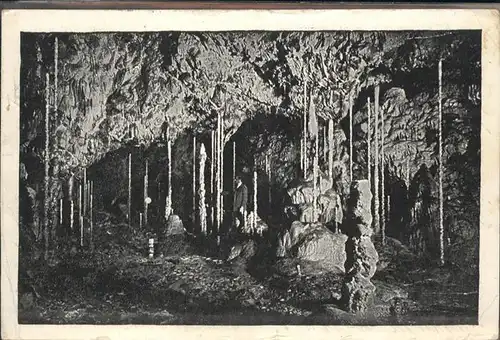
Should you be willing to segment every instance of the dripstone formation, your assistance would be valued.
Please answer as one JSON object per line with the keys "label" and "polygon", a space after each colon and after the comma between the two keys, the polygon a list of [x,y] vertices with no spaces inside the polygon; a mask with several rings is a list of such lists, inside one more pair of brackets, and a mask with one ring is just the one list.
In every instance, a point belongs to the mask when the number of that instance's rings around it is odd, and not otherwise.
{"label": "dripstone formation", "polygon": [[375,273],[378,260],[378,254],[371,240],[372,230],[371,200],[372,196],[369,183],[366,179],[352,182],[350,191],[350,195],[347,204],[347,213],[345,227],[345,231],[348,237],[345,246],[347,258],[346,257],[345,268],[346,275],[343,283],[342,292],[342,302],[345,309],[350,312],[360,312],[365,311],[371,302],[375,291],[375,287],[370,280]]}

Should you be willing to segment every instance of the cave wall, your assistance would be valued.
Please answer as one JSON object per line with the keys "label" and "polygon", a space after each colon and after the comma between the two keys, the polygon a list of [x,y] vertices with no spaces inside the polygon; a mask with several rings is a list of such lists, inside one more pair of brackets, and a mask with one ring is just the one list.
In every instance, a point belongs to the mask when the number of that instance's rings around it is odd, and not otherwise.
{"label": "cave wall", "polygon": [[[166,125],[174,142],[174,201],[181,216],[187,214],[190,189],[191,165],[190,141],[194,134],[208,147],[208,132],[215,128],[216,110],[223,110],[226,142],[264,116],[275,116],[284,122],[280,131],[266,131],[266,124],[252,127],[263,131],[243,134],[256,137],[247,143],[247,152],[239,151],[242,167],[262,166],[263,151],[267,151],[276,165],[273,185],[278,191],[293,183],[299,142],[300,123],[304,108],[304,84],[315,105],[320,125],[333,118],[336,130],[335,184],[347,195],[346,170],[348,163],[348,98],[354,98],[354,178],[366,178],[366,98],[373,95],[373,85],[381,85],[381,105],[385,118],[385,150],[387,161],[386,189],[392,193],[399,186],[406,187],[407,209],[411,210],[417,200],[409,195],[404,170],[409,159],[412,185],[419,168],[425,163],[434,179],[436,159],[437,60],[442,57],[444,68],[444,97],[443,101],[446,211],[454,244],[477,238],[479,209],[480,89],[480,32],[443,32],[247,32],[202,33],[196,32],[57,34],[23,33],[21,69],[21,167],[24,172],[21,184],[30,194],[35,222],[41,208],[33,202],[42,199],[44,137],[45,73],[50,73],[50,121],[52,204],[53,209],[59,198],[67,194],[64,184],[73,173],[78,181],[84,167],[95,168],[99,161],[130,144],[147,150],[164,141]],[[163,150],[152,156],[153,172],[160,174],[166,163]],[[123,167],[110,168],[102,177],[114,176],[122,183]],[[55,68],[54,53],[56,37],[58,42],[57,94],[54,85]],[[400,222],[401,228],[410,229],[406,220]],[[467,200],[473,200],[473,210]]]}

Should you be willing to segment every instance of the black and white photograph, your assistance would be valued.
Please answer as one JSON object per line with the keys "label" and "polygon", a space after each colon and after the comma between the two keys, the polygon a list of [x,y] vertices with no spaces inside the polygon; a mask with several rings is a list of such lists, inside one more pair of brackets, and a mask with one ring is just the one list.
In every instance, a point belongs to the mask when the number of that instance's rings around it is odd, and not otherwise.
{"label": "black and white photograph", "polygon": [[21,325],[310,325],[323,326],[346,325],[478,325],[480,286],[480,220],[484,149],[481,136],[483,117],[482,74],[484,63],[482,29],[326,30],[186,30],[144,31],[21,31],[19,39],[18,176],[17,227],[18,231],[17,322]]}

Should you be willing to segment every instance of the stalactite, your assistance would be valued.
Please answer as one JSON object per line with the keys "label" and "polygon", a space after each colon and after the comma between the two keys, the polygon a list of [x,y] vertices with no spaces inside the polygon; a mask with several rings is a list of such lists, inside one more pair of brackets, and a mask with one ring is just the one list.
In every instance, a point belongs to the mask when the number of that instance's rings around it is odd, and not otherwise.
{"label": "stalactite", "polygon": [[70,218],[69,220],[71,233],[73,231],[74,221],[74,210],[73,195],[74,179],[74,175],[72,171],[70,177],[68,180],[68,204],[70,208]]}
{"label": "stalactite", "polygon": [[93,247],[93,181],[90,181],[90,188],[89,207],[89,212],[90,230],[90,239],[91,247]]}
{"label": "stalactite", "polygon": [[410,158],[408,157],[406,161],[406,180],[405,180],[407,188],[409,191],[410,183]]}
{"label": "stalactite", "polygon": [[232,175],[233,193],[235,189],[236,168],[236,142],[233,141],[232,154]]}
{"label": "stalactite", "polygon": [[70,228],[71,232],[73,232],[74,226],[74,203],[73,198],[71,198],[70,205]]}
{"label": "stalactite", "polygon": [[439,220],[439,240],[440,260],[440,264],[444,266],[444,236],[443,213],[443,164],[442,145],[443,141],[442,124],[442,61],[440,58],[438,66],[439,95],[438,115],[439,114],[438,120],[439,130],[439,156],[438,154],[439,160]]}
{"label": "stalactite", "polygon": [[49,136],[50,138],[49,129],[49,114],[50,106],[49,102],[50,84],[50,80],[48,72],[46,75],[46,86],[45,91],[46,96],[45,101],[46,105],[45,116],[45,142],[44,165],[44,212],[43,216],[44,236],[44,256],[46,261],[48,259],[49,247],[49,204],[50,200],[49,189],[49,183],[50,179],[49,175],[50,163],[50,153]]}
{"label": "stalactite", "polygon": [[215,232],[217,239],[217,243],[219,246],[220,242],[219,232],[220,226],[220,219],[221,215],[220,211],[221,207],[221,190],[220,181],[221,177],[220,174],[221,166],[220,168],[221,158],[220,146],[221,126],[221,115],[219,110],[217,113],[217,127],[216,150],[216,184],[215,182],[216,188],[216,205]]}
{"label": "stalactite", "polygon": [[350,95],[349,97],[349,170],[350,182],[354,181],[353,180],[353,129],[353,122],[352,103],[352,99]]}
{"label": "stalactite", "polygon": [[330,181],[333,183],[333,165],[334,137],[334,128],[333,119],[330,119],[328,123],[328,135],[329,133],[328,143],[329,153],[328,158],[329,156],[328,163],[328,172]]}
{"label": "stalactite", "polygon": [[254,171],[253,176],[253,201],[253,209],[254,215],[253,222],[253,226],[252,230],[254,230],[255,231],[257,227],[256,220],[257,222],[258,210],[257,191],[258,190],[257,185],[257,171]]}
{"label": "stalactite", "polygon": [[200,156],[199,163],[199,169],[198,167],[199,175],[199,215],[200,229],[202,234],[206,236],[207,230],[207,221],[205,201],[206,192],[205,191],[205,167],[207,156],[204,144],[202,142],[200,145],[199,158]]}
{"label": "stalactite", "polygon": [[144,225],[147,226],[148,222],[148,203],[149,199],[148,194],[148,187],[149,177],[148,179],[149,173],[149,167],[148,160],[146,160],[145,163],[144,185],[144,201],[143,199],[144,205]]}
{"label": "stalactite", "polygon": [[327,139],[328,135],[328,129],[327,131],[328,126],[326,125],[324,125],[322,130],[323,132],[323,164],[327,163],[327,155],[328,147],[327,149],[328,141]]}
{"label": "stalactite", "polygon": [[127,207],[128,221],[129,229],[131,226],[131,180],[132,182],[131,173],[131,153],[129,153],[128,158],[128,196]]}
{"label": "stalactite", "polygon": [[87,208],[86,210],[87,202],[87,190],[88,192],[87,185],[87,170],[84,166],[83,173],[83,191],[82,195],[83,199],[83,216],[86,216],[86,214]]}
{"label": "stalactite", "polygon": [[266,155],[265,162],[265,166],[266,174],[268,178],[268,207],[270,210],[271,206],[272,199],[272,195],[271,188],[272,190],[271,181],[271,165],[269,159],[269,155]]}
{"label": "stalactite", "polygon": [[386,220],[388,225],[390,224],[391,208],[391,196],[389,195],[387,195],[387,210],[386,208],[387,213]]}
{"label": "stalactite", "polygon": [[62,197],[59,201],[59,226],[61,227],[63,224],[63,201]]}
{"label": "stalactite", "polygon": [[367,100],[367,112],[368,116],[367,121],[367,131],[368,135],[367,140],[367,173],[368,181],[371,191],[371,108],[370,97],[368,97]]}
{"label": "stalactite", "polygon": [[379,86],[377,85],[374,90],[374,105],[375,127],[375,132],[374,139],[375,143],[374,166],[374,231],[376,234],[380,232],[379,213],[379,151],[379,125],[378,121],[379,111]]}
{"label": "stalactite", "polygon": [[58,108],[58,58],[59,60],[58,53],[58,37],[55,37],[54,46],[54,110],[56,117],[55,115],[56,121],[59,117],[57,112]]}
{"label": "stalactite", "polygon": [[303,101],[304,101],[303,105],[304,111],[303,120],[304,124],[303,128],[303,136],[304,144],[303,159],[304,163],[303,170],[303,179],[307,178],[308,164],[308,159],[307,155],[308,151],[308,143],[307,122],[307,72],[305,68],[304,69],[304,85],[303,92],[304,90],[303,97],[304,95]]}
{"label": "stalactite", "polygon": [[314,102],[311,95],[309,105],[309,134],[314,142],[313,157],[313,215],[316,219],[317,211],[317,204],[318,192],[317,187],[319,171],[318,172],[319,149],[319,141],[318,124],[317,119]]}
{"label": "stalactite", "polygon": [[317,184],[318,168],[317,163],[318,165],[318,156],[315,152],[313,162],[313,217],[314,221],[316,221],[317,215],[317,202],[318,192]]}
{"label": "stalactite", "polygon": [[381,230],[382,244],[385,245],[385,229],[386,225],[385,212],[385,199],[386,195],[385,190],[385,126],[384,115],[383,110],[380,110],[381,126],[380,134],[381,142],[381,157],[380,161],[381,175],[381,200],[382,198],[381,207]]}
{"label": "stalactite", "polygon": [[303,160],[304,152],[304,139],[303,134],[300,139],[300,175],[302,176],[304,172],[304,158]]}
{"label": "stalactite", "polygon": [[302,175],[305,179],[307,176],[307,73],[305,67],[303,67],[304,83],[304,120],[303,118],[304,123],[303,136],[302,136],[304,143],[304,148],[302,152],[302,159],[304,163],[302,167]]}
{"label": "stalactite", "polygon": [[195,224],[196,225],[196,175],[196,151],[197,147],[196,140],[196,136],[193,136],[193,144],[192,165],[192,190],[193,188],[192,197],[192,210],[193,228]]}
{"label": "stalactite", "polygon": [[[221,115],[221,124],[220,147],[220,159],[221,157],[220,166],[220,193],[221,197],[220,204],[220,224],[219,231],[222,227],[224,222],[224,198],[223,194],[224,188],[224,148],[225,142],[224,121],[222,113]],[[220,231],[217,240],[219,245],[220,243]]]}
{"label": "stalactite", "polygon": [[84,227],[82,211],[82,184],[79,184],[79,217],[80,237],[80,246],[83,247],[84,237]]}
{"label": "stalactite", "polygon": [[210,172],[210,208],[211,228],[211,232],[213,232],[214,228],[215,219],[214,212],[214,205],[215,181],[214,177],[215,157],[215,131],[211,130],[211,151]]}
{"label": "stalactite", "polygon": [[165,219],[167,222],[169,218],[173,212],[172,209],[172,179],[171,181],[172,175],[172,167],[171,146],[171,141],[169,138],[167,141],[167,157],[168,161],[167,174],[167,192],[165,206]]}

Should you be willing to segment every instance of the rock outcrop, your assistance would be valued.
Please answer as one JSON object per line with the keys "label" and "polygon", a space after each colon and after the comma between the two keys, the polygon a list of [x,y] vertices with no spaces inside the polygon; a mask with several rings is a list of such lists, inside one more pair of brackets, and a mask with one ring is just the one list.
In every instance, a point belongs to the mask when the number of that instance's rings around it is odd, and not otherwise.
{"label": "rock outcrop", "polygon": [[246,240],[245,242],[241,243],[237,243],[230,248],[229,254],[226,259],[227,261],[231,261],[239,257],[245,260],[248,260],[253,257],[256,253],[256,245],[254,241],[252,240]]}
{"label": "rock outcrop", "polygon": [[332,232],[322,224],[314,224],[309,226],[307,232],[301,236],[299,241],[293,247],[297,248],[291,251],[295,254],[298,259],[305,260],[317,263],[318,266],[331,272],[340,273],[344,272],[344,264],[346,259],[345,245],[347,238],[344,234],[336,234]]}
{"label": "rock outcrop", "polygon": [[321,223],[309,224],[305,224],[298,221],[294,221],[289,231],[287,230],[278,240],[277,257],[284,257],[288,255],[301,261],[313,263],[315,267],[322,271],[340,273],[344,273],[344,264],[346,260],[345,245],[347,239],[346,235],[333,233]]}
{"label": "rock outcrop", "polygon": [[300,222],[307,223],[311,223],[320,222],[325,224],[332,223],[338,224],[342,223],[343,216],[341,199],[339,194],[332,188],[332,181],[325,174],[321,174],[318,188],[319,194],[317,200],[317,205],[318,209],[315,217],[313,211],[313,183],[311,175],[304,182],[288,190],[288,194],[293,205],[284,209],[288,213],[292,212],[298,217]]}
{"label": "rock outcrop", "polygon": [[342,296],[341,300],[344,308],[350,312],[364,312],[373,301],[373,298],[376,288],[370,280],[375,273],[378,260],[378,254],[371,240],[372,231],[371,226],[372,221],[371,210],[371,202],[372,196],[368,180],[352,181],[350,195],[347,207],[347,218],[345,224],[345,231],[348,237],[345,247],[347,258],[345,262],[345,268],[346,274],[342,289]]}
{"label": "rock outcrop", "polygon": [[172,215],[168,218],[165,232],[165,236],[175,235],[179,235],[184,234],[184,228],[183,223],[179,216],[177,215]]}

